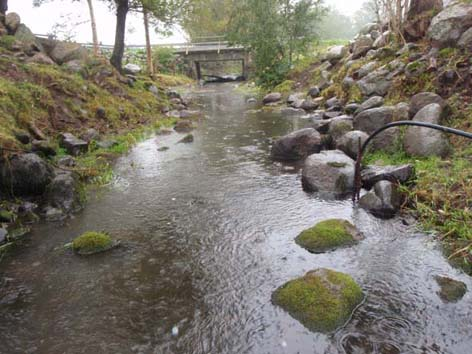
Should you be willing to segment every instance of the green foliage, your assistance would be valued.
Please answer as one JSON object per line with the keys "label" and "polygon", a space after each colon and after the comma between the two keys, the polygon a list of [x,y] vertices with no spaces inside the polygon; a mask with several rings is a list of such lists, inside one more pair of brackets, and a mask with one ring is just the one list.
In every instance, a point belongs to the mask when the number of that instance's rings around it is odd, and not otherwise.
{"label": "green foliage", "polygon": [[331,219],[318,223],[313,227],[302,232],[296,239],[296,243],[311,252],[316,253],[322,253],[340,247],[350,245],[356,242],[353,236],[355,233],[355,228],[352,224],[345,220]]}
{"label": "green foliage", "polygon": [[14,36],[6,35],[4,36],[0,36],[0,47],[10,50],[16,41],[15,37]]}
{"label": "green foliage", "polygon": [[321,16],[322,10],[319,0],[303,0],[299,1],[287,0],[269,0],[265,1],[251,0],[243,0],[234,3],[234,15],[229,24],[229,40],[234,43],[241,44],[252,53],[258,84],[267,87],[272,87],[282,82],[290,69],[294,58],[306,49],[316,36],[314,23]]}
{"label": "green foliage", "polygon": [[276,290],[272,295],[272,299],[275,304],[280,306],[309,329],[316,332],[331,332],[346,323],[355,309],[363,300],[364,296],[362,290],[359,286],[350,276],[334,271],[326,269],[319,269],[315,271],[309,272],[303,277],[288,282]]}
{"label": "green foliage", "polygon": [[183,64],[178,58],[175,54],[173,48],[161,47],[154,47],[153,50],[153,62],[156,70],[156,72],[169,74],[178,72],[183,73]]}
{"label": "green foliage", "polygon": [[234,0],[194,0],[192,10],[186,13],[183,19],[183,27],[190,36],[193,41],[213,40],[220,36],[224,36],[227,32],[227,28],[233,9]]}

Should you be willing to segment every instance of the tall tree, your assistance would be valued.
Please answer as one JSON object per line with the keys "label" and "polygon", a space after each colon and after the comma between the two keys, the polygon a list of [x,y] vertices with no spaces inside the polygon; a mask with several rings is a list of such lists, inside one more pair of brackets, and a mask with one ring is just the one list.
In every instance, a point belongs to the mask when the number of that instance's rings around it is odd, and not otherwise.
{"label": "tall tree", "polygon": [[192,3],[191,9],[183,19],[182,25],[185,30],[193,40],[198,40],[199,37],[210,37],[223,36],[227,33],[227,28],[234,6],[232,6],[238,2],[234,0],[194,0]]}
{"label": "tall tree", "polygon": [[124,53],[125,45],[125,41],[126,21],[130,6],[129,0],[113,0],[116,7],[116,23],[115,36],[114,47],[112,55],[110,61],[115,68],[120,71],[122,70],[122,62]]}
{"label": "tall tree", "polygon": [[8,10],[8,0],[0,0],[0,14],[6,15],[5,14]]}
{"label": "tall tree", "polygon": [[94,55],[98,57],[99,51],[99,45],[98,38],[96,21],[94,12],[93,1],[91,0],[87,0],[87,5],[88,3],[90,17],[91,23],[92,35],[92,39]]}
{"label": "tall tree", "polygon": [[314,25],[321,14],[323,9],[321,0],[239,0],[234,3],[233,13],[228,28],[228,38],[232,43],[241,44],[253,54],[255,69],[261,85],[271,86],[280,82],[290,67],[293,56],[305,50],[307,43],[314,40],[316,36]]}
{"label": "tall tree", "polygon": [[[92,33],[92,40],[94,56],[99,54],[99,45],[98,38],[96,21],[94,11],[93,0],[87,0],[87,4],[89,9],[89,13]],[[46,3],[53,0],[33,0],[33,6],[38,7],[44,3]],[[76,2],[81,0],[72,0],[72,2]],[[0,0],[0,1],[4,1],[5,0]]]}
{"label": "tall tree", "polygon": [[138,0],[133,3],[133,11],[142,13],[145,32],[147,65],[148,71],[151,76],[154,72],[154,69],[152,57],[152,51],[150,37],[150,27],[152,26],[156,32],[167,34],[169,33],[169,29],[183,16],[183,14],[190,4],[192,0]]}

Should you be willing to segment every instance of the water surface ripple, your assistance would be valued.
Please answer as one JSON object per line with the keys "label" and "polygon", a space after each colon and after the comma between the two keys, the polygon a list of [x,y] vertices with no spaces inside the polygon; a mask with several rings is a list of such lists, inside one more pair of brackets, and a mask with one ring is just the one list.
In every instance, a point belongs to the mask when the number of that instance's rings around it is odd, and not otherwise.
{"label": "water surface ripple", "polygon": [[[463,281],[472,289],[472,280],[450,267],[431,238],[403,225],[399,220],[381,221],[353,207],[350,201],[323,200],[302,191],[299,172],[288,170],[268,160],[270,139],[307,125],[305,118],[288,118],[268,113],[248,114],[244,96],[232,90],[230,85],[208,87],[195,95],[201,100],[206,116],[199,124],[193,144],[178,144],[179,134],[154,137],[140,144],[117,162],[115,184],[91,196],[87,208],[64,225],[46,224],[37,226],[27,244],[2,263],[0,270],[0,353],[186,353],[250,353],[259,354],[298,353],[422,353],[468,354],[472,343],[472,297],[469,293],[457,304],[445,304],[438,297],[434,275],[448,275]],[[361,284],[368,297],[344,328],[329,336],[310,332],[270,301],[271,292],[285,282],[317,267],[327,267],[350,274]],[[309,254],[294,243],[295,235],[318,221],[335,217],[346,218],[356,223],[367,238],[355,247],[320,255]],[[105,230],[123,241],[123,247],[106,254],[83,258],[65,252],[60,247],[86,230]],[[162,146],[171,147],[167,152],[157,151]]]}

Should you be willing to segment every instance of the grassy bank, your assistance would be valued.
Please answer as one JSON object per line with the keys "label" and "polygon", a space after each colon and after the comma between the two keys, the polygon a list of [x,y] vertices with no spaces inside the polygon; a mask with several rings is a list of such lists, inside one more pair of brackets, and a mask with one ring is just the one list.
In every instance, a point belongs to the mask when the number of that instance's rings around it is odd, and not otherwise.
{"label": "grassy bank", "polygon": [[[434,231],[443,243],[446,254],[453,263],[463,268],[467,273],[472,274],[472,189],[470,182],[472,175],[471,141],[451,135],[450,140],[454,150],[445,160],[437,157],[425,158],[417,158],[406,154],[401,143],[391,152],[376,152],[368,154],[365,158],[365,164],[373,163],[382,165],[412,163],[416,170],[416,179],[403,189],[409,198],[403,209],[416,215],[425,231]],[[444,125],[468,131],[472,129],[472,91],[466,80],[451,83],[442,81],[441,75],[454,71],[459,78],[467,77],[469,58],[467,54],[456,49],[450,48],[442,49],[438,54],[435,71],[414,67],[422,63],[410,61],[411,55],[425,55],[430,49],[428,42],[419,42],[417,48],[398,56],[394,55],[400,47],[389,46],[385,56],[377,60],[373,70],[396,60],[402,61],[409,70],[420,69],[418,75],[408,75],[402,74],[395,77],[391,88],[385,97],[385,105],[394,105],[401,102],[409,102],[412,96],[418,93],[427,91],[436,93],[446,99],[451,109]],[[319,58],[330,45],[344,44],[340,42],[321,44],[303,58],[287,76],[287,80],[271,90],[280,92],[286,96],[295,92],[306,92],[309,88],[318,84],[322,79],[322,71],[326,70],[330,73],[331,85],[322,92],[322,96],[326,99],[336,96],[346,103],[362,102],[364,99],[356,84],[347,88],[343,83],[345,76],[352,76],[360,67],[374,60],[365,57],[350,63],[349,67],[344,60],[327,69]]]}

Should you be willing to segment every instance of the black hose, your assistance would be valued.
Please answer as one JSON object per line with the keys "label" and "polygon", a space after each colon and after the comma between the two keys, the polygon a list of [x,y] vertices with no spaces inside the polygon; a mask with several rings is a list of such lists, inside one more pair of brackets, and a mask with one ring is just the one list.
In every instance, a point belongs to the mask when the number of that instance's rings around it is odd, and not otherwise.
{"label": "black hose", "polygon": [[436,124],[423,122],[409,121],[396,121],[398,122],[389,123],[373,132],[362,145],[359,150],[356,163],[355,180],[355,191],[353,197],[353,201],[359,200],[359,197],[361,185],[361,175],[360,170],[362,163],[362,159],[365,152],[370,142],[378,135],[384,131],[390,128],[400,126],[416,126],[428,128],[441,131],[445,133],[453,134],[467,138],[472,140],[472,134],[464,131]]}

